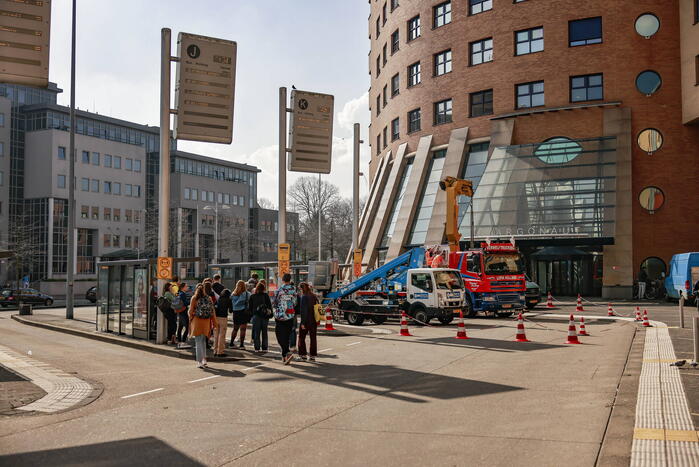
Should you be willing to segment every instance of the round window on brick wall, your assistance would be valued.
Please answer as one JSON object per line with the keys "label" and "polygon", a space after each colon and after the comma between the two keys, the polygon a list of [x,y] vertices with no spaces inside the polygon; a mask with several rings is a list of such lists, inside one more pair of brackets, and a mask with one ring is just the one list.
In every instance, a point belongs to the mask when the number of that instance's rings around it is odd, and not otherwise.
{"label": "round window on brick wall", "polygon": [[639,147],[644,151],[650,155],[657,151],[662,147],[663,143],[663,137],[661,133],[656,129],[648,128],[641,131],[638,136],[637,141]]}
{"label": "round window on brick wall", "polygon": [[647,39],[656,34],[660,26],[660,22],[658,18],[654,15],[650,13],[645,13],[637,18],[635,24],[635,29],[637,33]]}
{"label": "round window on brick wall", "polygon": [[652,214],[663,206],[665,201],[665,197],[663,192],[659,187],[650,186],[645,188],[640,192],[639,197],[639,202],[642,207],[650,213]]}
{"label": "round window on brick wall", "polygon": [[640,93],[650,96],[659,90],[661,86],[662,82],[660,75],[656,72],[651,70],[647,70],[642,72],[637,76],[636,81],[636,86]]}

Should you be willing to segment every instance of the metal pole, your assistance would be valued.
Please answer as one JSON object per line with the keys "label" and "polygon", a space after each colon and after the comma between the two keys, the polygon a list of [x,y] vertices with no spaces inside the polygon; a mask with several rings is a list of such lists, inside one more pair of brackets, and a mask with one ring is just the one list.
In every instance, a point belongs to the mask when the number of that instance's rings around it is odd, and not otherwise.
{"label": "metal pole", "polygon": [[684,296],[681,290],[680,292],[679,304],[680,322],[680,328],[684,328],[685,326],[684,305]]}
{"label": "metal pole", "polygon": [[278,216],[278,245],[286,243],[286,182],[287,132],[287,87],[279,87],[279,131],[278,135],[279,141],[279,171]]}
{"label": "metal pole", "polygon": [[[171,78],[171,30],[167,28],[161,28],[161,71],[160,94],[160,133],[159,204],[158,256],[167,258],[169,247],[170,187],[170,102]],[[161,312],[157,314],[157,324],[156,343],[163,343],[171,336],[166,336],[164,317]],[[166,281],[161,279],[157,282],[160,293]]]}
{"label": "metal pole", "polygon": [[322,261],[322,246],[321,231],[322,209],[322,192],[321,194],[322,188],[321,175],[319,172],[318,177],[318,236],[318,261]]}
{"label": "metal pole", "polygon": [[218,257],[219,259],[218,250],[218,206],[217,199],[215,199],[215,205],[214,209],[215,213],[215,246],[214,259],[214,263],[218,264]]}
{"label": "metal pole", "polygon": [[694,316],[693,319],[693,338],[694,362],[699,362],[699,317]]}
{"label": "metal pole", "polygon": [[[355,122],[354,126],[353,155],[353,207],[352,230],[352,240],[353,250],[359,248],[358,240],[359,220],[359,183],[360,161],[360,124]],[[354,271],[354,267],[352,267],[352,278],[356,278]]]}
{"label": "metal pole", "polygon": [[75,238],[74,234],[75,228],[75,130],[76,123],[75,112],[76,38],[76,4],[77,0],[73,0],[72,5],[72,33],[71,56],[71,82],[70,115],[69,164],[68,222],[67,244],[66,305],[66,319],[73,319],[74,315],[74,283],[75,261]]}
{"label": "metal pole", "polygon": [[475,248],[475,228],[473,204],[473,198],[471,198],[470,207],[470,248],[473,249]]}

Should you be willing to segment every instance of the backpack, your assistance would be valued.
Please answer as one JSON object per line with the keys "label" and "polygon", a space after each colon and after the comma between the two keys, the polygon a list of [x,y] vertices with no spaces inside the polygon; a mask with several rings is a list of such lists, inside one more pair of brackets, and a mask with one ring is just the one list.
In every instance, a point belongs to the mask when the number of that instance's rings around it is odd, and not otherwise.
{"label": "backpack", "polygon": [[197,302],[194,315],[198,318],[203,319],[208,319],[212,317],[213,313],[213,305],[209,297],[201,297]]}
{"label": "backpack", "polygon": [[284,320],[291,319],[295,313],[295,305],[296,299],[295,290],[291,287],[282,286],[278,291],[276,307],[274,314],[275,319]]}
{"label": "backpack", "polygon": [[178,312],[183,310],[185,306],[183,301],[179,294],[174,296],[176,297],[172,300],[171,304],[171,306],[175,311],[179,311]]}
{"label": "backpack", "polygon": [[157,308],[164,312],[166,310],[170,308],[171,308],[171,303],[165,296],[161,296],[157,298],[156,303]]}
{"label": "backpack", "polygon": [[271,309],[264,303],[259,305],[258,305],[255,311],[255,315],[265,319],[268,319],[272,317],[273,313]]}

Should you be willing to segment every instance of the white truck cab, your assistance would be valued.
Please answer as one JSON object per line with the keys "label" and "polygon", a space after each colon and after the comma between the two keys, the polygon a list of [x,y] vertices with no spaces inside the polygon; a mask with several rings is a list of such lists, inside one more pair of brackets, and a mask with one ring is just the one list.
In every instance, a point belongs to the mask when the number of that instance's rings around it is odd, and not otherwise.
{"label": "white truck cab", "polygon": [[452,321],[454,316],[464,305],[465,295],[464,285],[459,271],[455,269],[443,268],[420,268],[408,270],[406,284],[406,301],[410,315],[418,322],[428,323],[431,318],[436,318],[441,322],[446,324]]}

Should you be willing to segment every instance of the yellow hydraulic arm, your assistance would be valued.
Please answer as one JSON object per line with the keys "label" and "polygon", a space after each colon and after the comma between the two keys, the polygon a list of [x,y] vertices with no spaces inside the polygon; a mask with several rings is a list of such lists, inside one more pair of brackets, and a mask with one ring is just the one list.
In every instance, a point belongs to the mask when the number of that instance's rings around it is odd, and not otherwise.
{"label": "yellow hydraulic arm", "polygon": [[461,237],[458,224],[458,216],[459,212],[457,198],[458,195],[463,195],[473,198],[473,193],[472,182],[469,180],[458,179],[449,176],[441,180],[439,184],[440,188],[446,192],[447,198],[447,209],[446,234],[451,252],[455,252],[459,251],[459,241]]}

